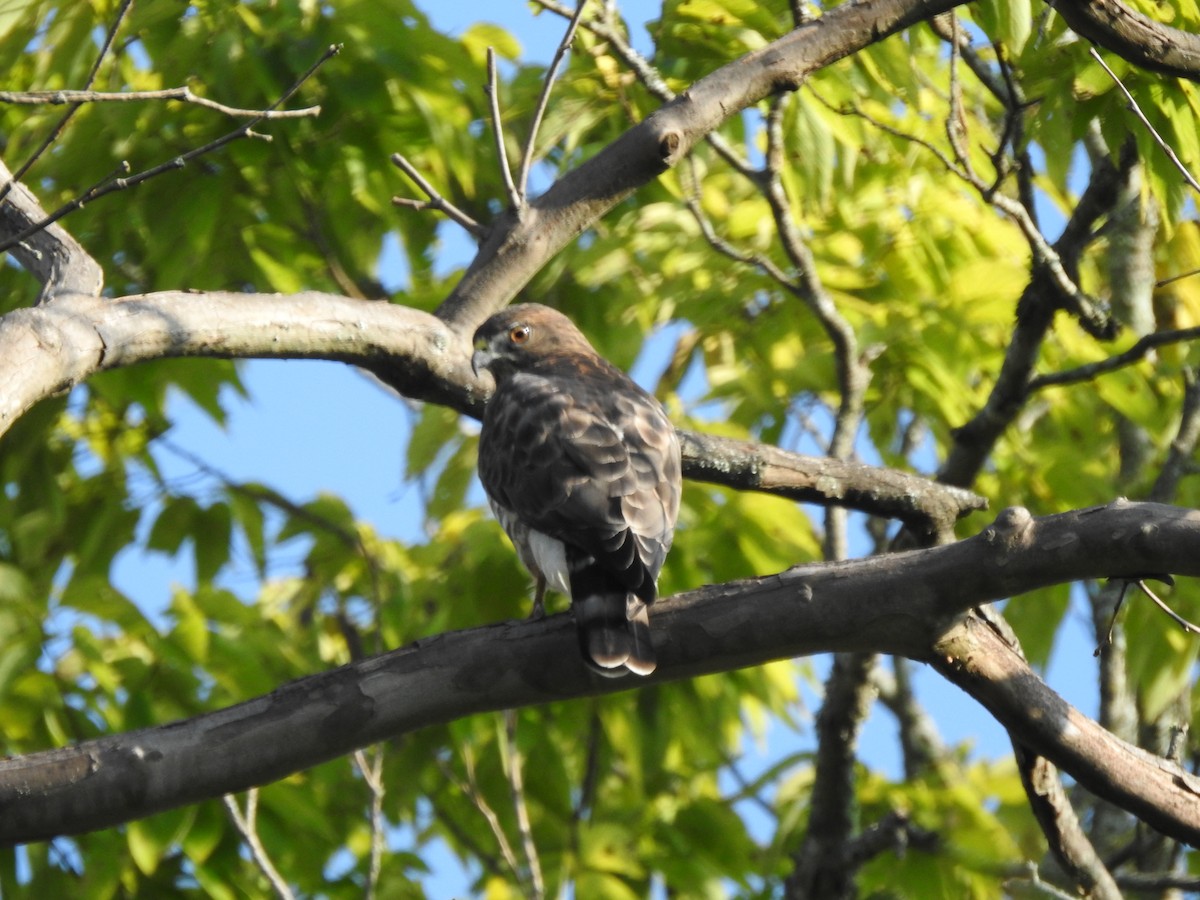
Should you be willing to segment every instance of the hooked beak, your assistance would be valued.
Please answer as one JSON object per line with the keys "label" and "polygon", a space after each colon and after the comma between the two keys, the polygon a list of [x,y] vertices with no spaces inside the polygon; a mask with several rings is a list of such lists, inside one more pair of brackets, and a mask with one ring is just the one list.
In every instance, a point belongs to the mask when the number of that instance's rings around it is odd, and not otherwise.
{"label": "hooked beak", "polygon": [[477,344],[472,356],[471,365],[474,374],[477,378],[481,369],[485,369],[490,365],[494,357],[493,353],[486,347],[486,344]]}

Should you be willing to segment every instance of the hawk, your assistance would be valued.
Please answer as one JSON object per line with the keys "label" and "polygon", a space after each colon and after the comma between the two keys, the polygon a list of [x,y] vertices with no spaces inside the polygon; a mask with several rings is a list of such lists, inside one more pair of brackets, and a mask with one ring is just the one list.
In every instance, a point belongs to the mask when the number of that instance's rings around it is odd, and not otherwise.
{"label": "hawk", "polygon": [[628,671],[648,676],[655,668],[647,608],[655,600],[657,578],[673,539],[681,492],[681,456],[676,432],[658,401],[600,356],[567,317],[545,306],[524,303],[504,310],[488,319],[474,334],[473,370],[489,369],[497,387],[485,410],[479,448],[479,473],[492,509],[536,583],[532,616],[541,616],[547,586],[570,597],[584,660],[599,673],[616,677]]}

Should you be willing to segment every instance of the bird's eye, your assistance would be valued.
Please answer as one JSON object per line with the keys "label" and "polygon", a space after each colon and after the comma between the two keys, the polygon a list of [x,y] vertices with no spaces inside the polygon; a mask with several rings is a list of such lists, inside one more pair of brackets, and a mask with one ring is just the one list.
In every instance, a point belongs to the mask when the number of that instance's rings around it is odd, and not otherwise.
{"label": "bird's eye", "polygon": [[512,327],[509,333],[509,337],[510,343],[517,345],[523,344],[528,341],[531,334],[531,330],[529,326],[523,324]]}

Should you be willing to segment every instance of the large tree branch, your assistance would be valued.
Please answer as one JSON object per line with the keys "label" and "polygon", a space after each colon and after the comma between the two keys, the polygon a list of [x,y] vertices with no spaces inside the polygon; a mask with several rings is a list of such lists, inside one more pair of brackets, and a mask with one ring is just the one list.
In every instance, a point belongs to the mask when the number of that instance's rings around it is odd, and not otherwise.
{"label": "large tree branch", "polygon": [[1049,4],[1075,32],[1117,54],[1140,68],[1194,80],[1200,80],[1200,36],[1162,24],[1113,0],[1050,0]]}
{"label": "large tree branch", "polygon": [[[5,370],[6,388],[0,395],[0,435],[37,401],[81,383],[96,372],[166,357],[278,358],[315,358],[352,363],[371,370],[385,369],[388,382],[407,396],[440,403],[478,417],[490,386],[478,380],[469,366],[469,344],[435,316],[403,306],[314,292],[291,295],[164,292],[111,299],[65,297],[50,305],[14,311],[0,319],[0,370]],[[774,447],[684,431],[685,473],[689,478],[801,500],[849,507],[939,532],[947,532],[962,515],[987,506],[982,497],[905,472],[794,454]]]}
{"label": "large tree branch", "polygon": [[1034,520],[1024,509],[1007,510],[980,536],[951,545],[848,562],[802,566],[772,576],[701,588],[657,603],[653,614],[658,670],[646,680],[596,678],[580,663],[571,615],[502,623],[430,637],[384,655],[296,681],[260,698],[194,719],[0,762],[0,843],[10,844],[87,831],[267,782],[383,739],[473,713],[611,692],[817,652],[844,651],[890,652],[930,661],[983,702],[1019,741],[1052,761],[1094,792],[1136,812],[1161,831],[1194,844],[1200,842],[1200,779],[1115,738],[1060,699],[985,625],[958,617],[972,606],[1056,583],[1086,578],[1165,572],[1200,577],[1200,513],[1174,507],[1123,502]]}
{"label": "large tree branch", "polygon": [[741,490],[756,490],[801,501],[840,506],[906,522],[932,538],[969,512],[986,508],[986,499],[967,491],[897,470],[874,467],[856,461],[798,455],[773,446],[689,431],[680,431],[685,473],[689,479],[722,485]]}
{"label": "large tree branch", "polygon": [[[103,286],[103,273],[97,262],[60,225],[52,224],[34,233],[10,250],[18,262],[44,286],[38,303],[46,303],[61,297],[81,296],[96,297]],[[44,221],[48,216],[33,194],[21,184],[12,182],[12,175],[4,164],[0,161],[0,185],[7,191],[0,200],[0,237],[25,233],[36,223]]]}
{"label": "large tree branch", "polygon": [[352,362],[368,368],[386,362],[391,378],[402,381],[408,395],[447,403],[458,408],[473,409],[482,406],[483,388],[470,371],[468,346],[432,315],[404,307],[315,292],[285,295],[226,293],[218,292],[202,294],[177,291],[109,299],[67,298],[48,306],[13,311],[0,319],[0,368],[6,388],[0,395],[0,434],[37,401],[75,385],[100,371],[168,357],[277,358],[314,358]]}
{"label": "large tree branch", "polygon": [[1096,900],[1120,900],[1121,894],[1112,876],[1084,831],[1055,767],[1046,759],[1019,743],[1014,743],[1014,753],[1024,789],[1032,811],[1048,841],[1052,853],[1083,895]]}
{"label": "large tree branch", "polygon": [[1130,812],[1160,832],[1195,846],[1200,845],[1200,779],[1169,761],[1120,740],[1051,691],[999,635],[982,619],[967,617],[938,643],[934,664],[939,671],[982,703],[1014,736],[1014,740],[1054,763],[1093,793]]}
{"label": "large tree branch", "polygon": [[831,672],[825,683],[824,699],[816,718],[817,747],[815,765],[815,777],[809,802],[809,816],[803,841],[795,857],[795,870],[786,878],[786,898],[831,897],[852,897],[858,867],[853,864],[856,793],[856,771],[858,738],[874,699],[871,671],[876,665],[877,655],[868,652],[836,653]]}

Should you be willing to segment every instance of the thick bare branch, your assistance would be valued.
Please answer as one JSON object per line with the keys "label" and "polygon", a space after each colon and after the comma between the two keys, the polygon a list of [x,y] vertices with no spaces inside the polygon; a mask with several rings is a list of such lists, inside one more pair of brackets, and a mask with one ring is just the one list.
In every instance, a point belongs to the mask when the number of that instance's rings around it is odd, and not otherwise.
{"label": "thick bare branch", "polygon": [[1014,751],[1023,786],[1034,815],[1047,838],[1051,851],[1085,896],[1099,900],[1120,900],[1122,894],[1085,833],[1063,786],[1058,772],[1049,761],[1018,743],[1014,743]]}
{"label": "thick bare branch", "polygon": [[1200,779],[1171,763],[1118,739],[1053,693],[986,623],[971,616],[952,629],[938,645],[938,654],[933,661],[936,668],[982,703],[1014,736],[1015,740],[1048,759],[1093,793],[1127,810],[1164,834],[1194,845],[1200,838]]}
{"label": "thick bare branch", "polygon": [[224,293],[195,294],[180,291],[99,300],[95,299],[17,310],[0,319],[0,364],[4,369],[6,390],[0,393],[0,434],[36,401],[76,385],[97,372],[164,357],[279,358],[318,358],[353,362],[367,368],[386,363],[391,376],[403,372],[410,395],[435,399],[455,384],[453,406],[481,405],[482,397],[469,366],[469,351],[441,322],[430,315],[400,306],[315,292],[287,295]]}
{"label": "thick bare branch", "polygon": [[976,494],[896,470],[871,467],[856,461],[795,455],[775,447],[693,432],[680,432],[687,477],[744,490],[758,490],[802,501],[839,505],[901,520],[933,535],[968,513],[986,508],[986,500]]}
{"label": "thick bare branch", "polygon": [[1075,32],[1124,58],[1138,67],[1193,80],[1200,80],[1200,37],[1159,23],[1125,6],[1116,0],[1051,0],[1050,4]]}
{"label": "thick bare branch", "polygon": [[964,609],[1046,585],[1083,578],[1157,571],[1200,577],[1200,512],[1152,504],[1116,504],[1034,520],[1025,510],[1008,510],[984,533],[957,544],[855,561],[797,567],[777,575],[706,587],[660,601],[653,608],[658,671],[644,680],[617,680],[594,677],[578,658],[574,620],[569,614],[509,622],[429,637],[406,647],[283,686],[266,696],[190,720],[0,762],[0,842],[9,844],[92,830],[171,807],[248,788],[407,731],[483,711],[617,691],[821,651],[887,651],[928,660],[979,699],[1021,741],[1099,794],[1133,811],[1154,827],[1189,843],[1200,843],[1200,778],[1117,739],[1059,698],[978,618],[947,624]]}
{"label": "thick bare branch", "polygon": [[60,297],[73,296],[94,297],[99,295],[103,284],[103,272],[98,263],[63,229],[55,224],[40,230],[31,227],[47,218],[47,214],[32,193],[21,184],[13,182],[10,171],[0,161],[0,183],[9,186],[6,196],[0,202],[0,236],[30,232],[29,237],[17,244],[10,251],[20,264],[43,285],[39,303],[46,304]]}
{"label": "thick bare branch", "polygon": [[857,870],[850,861],[856,804],[855,769],[858,736],[875,695],[870,675],[877,660],[874,653],[837,653],[826,687],[824,701],[816,720],[817,744],[816,771],[810,802],[810,814],[804,839],[796,856],[795,870],[786,881],[786,897],[792,898],[853,896],[852,886]]}

